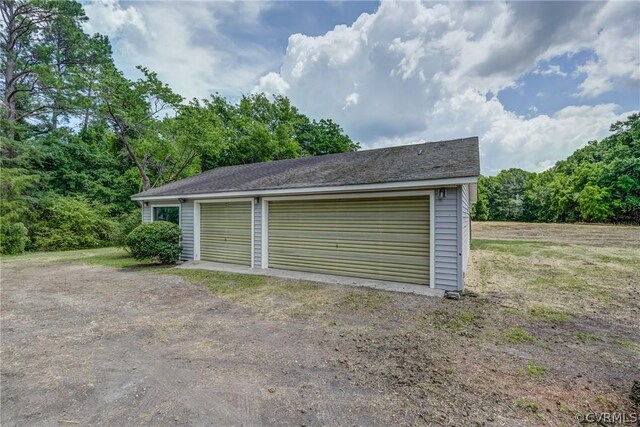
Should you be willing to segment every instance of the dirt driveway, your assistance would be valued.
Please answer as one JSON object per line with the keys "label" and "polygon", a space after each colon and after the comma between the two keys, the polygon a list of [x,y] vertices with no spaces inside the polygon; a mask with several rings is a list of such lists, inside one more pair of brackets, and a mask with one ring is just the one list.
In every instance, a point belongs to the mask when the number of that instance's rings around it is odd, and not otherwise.
{"label": "dirt driveway", "polygon": [[378,417],[375,408],[389,398],[382,390],[361,388],[349,381],[346,370],[332,363],[339,351],[336,342],[307,322],[261,318],[249,309],[213,295],[204,287],[190,283],[179,277],[114,270],[110,268],[72,265],[22,265],[5,266],[3,271],[2,324],[2,425],[57,425],[66,421],[80,421],[82,425],[228,425],[330,425],[375,424]]}
{"label": "dirt driveway", "polygon": [[[336,426],[355,425],[493,425],[497,426],[576,425],[576,417],[589,412],[638,412],[630,396],[632,381],[640,381],[640,281],[640,247],[600,240],[597,245],[561,242],[490,240],[474,240],[467,288],[471,294],[458,301],[379,291],[205,271],[139,266],[120,250],[108,249],[27,256],[2,260],[0,376],[0,422],[1,426],[127,425],[248,425]],[[483,225],[487,238],[492,226],[496,235],[511,236],[505,224]],[[530,231],[537,235],[555,234],[542,225]]]}

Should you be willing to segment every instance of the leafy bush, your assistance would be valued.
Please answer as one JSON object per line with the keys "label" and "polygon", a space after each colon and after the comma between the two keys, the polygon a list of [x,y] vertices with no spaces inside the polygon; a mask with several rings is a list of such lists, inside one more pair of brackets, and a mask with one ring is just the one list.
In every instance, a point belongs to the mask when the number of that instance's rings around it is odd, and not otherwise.
{"label": "leafy bush", "polygon": [[113,243],[118,246],[125,246],[127,236],[137,227],[141,224],[141,213],[139,209],[135,209],[135,210],[129,213],[121,215],[117,222],[113,238]]}
{"label": "leafy bush", "polygon": [[27,229],[22,222],[15,223],[11,223],[3,218],[0,221],[0,254],[19,254],[24,252],[25,246],[28,240],[27,233]]}
{"label": "leafy bush", "polygon": [[34,226],[33,232],[35,248],[39,250],[66,250],[98,247],[108,245],[114,229],[114,223],[109,219],[106,209],[99,205],[94,204],[81,197],[73,197],[53,196],[45,200],[40,220]]}
{"label": "leafy bush", "polygon": [[179,226],[173,223],[162,221],[155,221],[155,222],[143,224],[135,228],[127,237],[126,242],[134,258],[139,259],[154,259],[164,264],[169,264],[177,262],[181,253],[180,238],[181,234]]}

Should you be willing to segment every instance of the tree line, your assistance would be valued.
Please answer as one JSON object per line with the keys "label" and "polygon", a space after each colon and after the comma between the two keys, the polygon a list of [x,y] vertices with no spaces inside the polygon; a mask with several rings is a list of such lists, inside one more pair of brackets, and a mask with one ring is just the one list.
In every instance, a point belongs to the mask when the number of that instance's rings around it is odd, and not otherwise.
{"label": "tree line", "polygon": [[[205,99],[186,100],[159,79],[155,72],[139,65],[137,78],[128,78],[114,64],[110,42],[106,36],[86,33],[82,28],[87,19],[80,3],[67,0],[0,0],[0,86],[3,101],[0,112],[0,253],[8,254],[31,250],[56,250],[95,247],[118,243],[140,222],[139,206],[130,200],[131,194],[222,166],[352,151],[360,147],[336,123],[328,119],[312,120],[300,112],[286,97],[268,97],[262,94],[244,95],[235,103],[216,93]],[[478,201],[472,213],[477,220],[640,222],[640,120],[637,114],[612,125],[612,136],[590,144],[542,174],[515,169],[506,170],[493,177],[480,177]]]}
{"label": "tree line", "polygon": [[348,137],[339,125],[328,119],[312,120],[303,114],[285,97],[268,97],[262,94],[242,96],[238,102],[232,102],[216,93],[207,99],[187,101],[159,79],[157,74],[143,66],[138,67],[139,79],[128,79],[114,64],[110,42],[106,36],[86,33],[83,28],[87,18],[80,3],[67,0],[0,0],[0,35],[2,108],[0,122],[0,253],[18,253],[24,250],[53,250],[95,247],[119,242],[140,220],[139,207],[129,199],[132,194],[216,167],[357,150],[360,146]]}
{"label": "tree line", "polygon": [[473,217],[477,220],[545,222],[607,222],[640,224],[640,115],[636,113],[611,125],[611,135],[600,141],[589,142],[587,146],[577,150],[565,160],[557,162],[552,168],[540,173],[534,173],[515,168],[502,171],[495,176],[481,176],[478,183],[478,200],[473,209]]}

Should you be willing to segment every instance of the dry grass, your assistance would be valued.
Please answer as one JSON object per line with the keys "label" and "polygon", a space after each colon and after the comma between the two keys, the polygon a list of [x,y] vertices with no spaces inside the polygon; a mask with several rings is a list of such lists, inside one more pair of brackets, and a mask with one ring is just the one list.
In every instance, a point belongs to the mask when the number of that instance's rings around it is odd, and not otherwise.
{"label": "dry grass", "polygon": [[472,231],[474,239],[511,240],[534,241],[549,243],[585,244],[590,245],[603,245],[611,247],[622,247],[637,248],[640,240],[640,227],[631,225],[626,226],[602,224],[551,224],[508,222],[473,222]]}
{"label": "dry grass", "polygon": [[[640,247],[619,247],[616,240],[602,241],[597,245],[567,242],[568,238],[563,236],[564,243],[481,239],[472,241],[472,263],[467,280],[467,289],[480,294],[505,296],[505,304],[525,308],[534,316],[556,321],[566,320],[572,316],[598,312],[627,322],[637,315],[637,289],[640,272]],[[541,237],[548,234],[547,225],[539,225]],[[494,224],[498,235],[504,234],[500,224]],[[629,235],[634,234],[627,227],[622,227]],[[611,226],[606,226],[612,230],[618,230]]]}

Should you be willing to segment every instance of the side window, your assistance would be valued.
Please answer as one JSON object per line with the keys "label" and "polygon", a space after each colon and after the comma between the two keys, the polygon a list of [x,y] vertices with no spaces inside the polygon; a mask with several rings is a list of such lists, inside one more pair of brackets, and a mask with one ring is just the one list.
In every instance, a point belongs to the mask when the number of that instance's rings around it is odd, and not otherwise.
{"label": "side window", "polygon": [[153,207],[153,221],[165,221],[172,222],[179,225],[180,208],[176,206],[159,206],[157,207]]}

